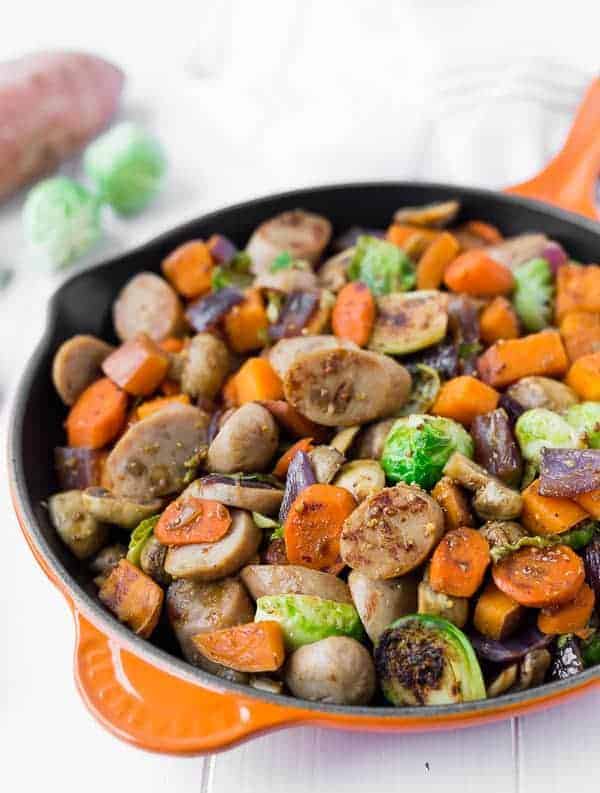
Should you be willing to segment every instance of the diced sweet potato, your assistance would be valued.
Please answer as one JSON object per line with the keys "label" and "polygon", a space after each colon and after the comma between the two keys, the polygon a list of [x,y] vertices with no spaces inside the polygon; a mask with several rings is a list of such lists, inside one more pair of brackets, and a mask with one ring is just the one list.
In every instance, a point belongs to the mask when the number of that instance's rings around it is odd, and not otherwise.
{"label": "diced sweet potato", "polygon": [[178,293],[189,299],[196,298],[210,291],[214,261],[208,246],[201,240],[193,240],[179,246],[162,261],[162,270],[165,276],[171,283]]}
{"label": "diced sweet potato", "polygon": [[553,377],[562,377],[568,368],[568,359],[560,335],[557,331],[543,331],[520,338],[497,342],[478,358],[477,366],[480,376],[487,383],[495,388],[502,388],[524,377],[534,375]]}
{"label": "diced sweet potato", "polygon": [[522,494],[522,507],[521,522],[526,529],[533,534],[545,536],[559,534],[568,530],[588,517],[588,513],[576,502],[566,498],[540,496],[539,491],[539,478],[529,485]]}
{"label": "diced sweet potato", "polygon": [[164,596],[163,590],[155,581],[126,559],[121,559],[118,565],[114,567],[101,586],[98,594],[100,599],[117,617],[120,621],[125,623],[137,634],[147,639],[152,633],[159,619]]}
{"label": "diced sweet potato", "polygon": [[566,314],[573,311],[600,312],[600,265],[589,265],[585,266],[574,264],[562,265],[558,270],[556,280],[557,288],[555,306],[555,319],[558,325]]}
{"label": "diced sweet potato", "polygon": [[509,596],[497,588],[494,582],[491,580],[478,599],[473,616],[473,622],[476,629],[485,636],[498,641],[505,639],[517,629],[525,613],[525,609]]}
{"label": "diced sweet potato", "polygon": [[584,400],[595,401],[600,401],[600,352],[579,357],[571,366],[564,381]]}
{"label": "diced sweet potato", "polygon": [[154,392],[165,378],[168,372],[170,364],[168,356],[147,334],[138,334],[135,338],[128,340],[106,358],[102,365],[103,372],[115,383],[128,393],[135,396],[146,396]]}
{"label": "diced sweet potato", "polygon": [[473,517],[469,509],[467,497],[460,487],[456,484],[448,477],[444,476],[437,483],[431,492],[432,497],[436,500],[441,507],[444,514],[445,524],[447,531],[464,526],[471,527],[474,525]]}
{"label": "diced sweet potato", "polygon": [[560,330],[567,353],[571,363],[584,356],[600,352],[600,313],[593,313],[582,311],[575,311],[565,314],[560,325]]}

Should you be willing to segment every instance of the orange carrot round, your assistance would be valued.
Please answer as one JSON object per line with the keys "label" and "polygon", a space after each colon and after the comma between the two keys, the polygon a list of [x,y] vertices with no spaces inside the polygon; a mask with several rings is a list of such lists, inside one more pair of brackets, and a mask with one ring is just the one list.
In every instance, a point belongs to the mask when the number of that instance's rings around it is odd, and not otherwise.
{"label": "orange carrot round", "polygon": [[489,345],[493,344],[497,341],[504,339],[511,339],[518,338],[520,331],[518,318],[509,300],[502,296],[498,296],[491,301],[482,312],[480,316],[480,335],[482,340]]}
{"label": "orange carrot round", "polygon": [[490,562],[489,546],[485,538],[476,530],[466,527],[462,527],[447,532],[436,548],[431,559],[429,571],[429,581],[432,588],[437,591],[456,597],[471,597],[482,583],[485,572]]}
{"label": "orange carrot round", "polygon": [[65,423],[69,446],[89,447],[94,449],[103,447],[113,440],[119,433],[125,424],[127,407],[127,394],[107,377],[98,380],[90,385],[79,397],[71,409]]}
{"label": "orange carrot round", "polygon": [[477,297],[491,297],[509,294],[514,286],[514,278],[509,268],[493,259],[483,249],[473,249],[462,254],[455,259],[447,266],[444,276],[444,282],[451,291],[459,293],[465,293]]}
{"label": "orange carrot round", "polygon": [[585,575],[583,561],[569,546],[559,545],[543,549],[532,547],[524,548],[509,555],[493,567],[492,574],[497,587],[523,606],[540,608],[568,602],[574,598],[583,584]]}
{"label": "orange carrot round", "polygon": [[226,536],[231,524],[231,516],[228,508],[216,501],[188,496],[174,501],[164,510],[154,530],[155,537],[162,543],[166,545],[180,545],[215,542]]}
{"label": "orange carrot round", "polygon": [[332,314],[332,327],[334,334],[340,338],[355,342],[358,346],[365,346],[369,339],[374,325],[376,310],[375,300],[367,285],[359,281],[348,283],[339,293]]}
{"label": "orange carrot round", "polygon": [[417,289],[438,289],[442,283],[446,268],[459,253],[460,245],[455,236],[445,230],[430,243],[419,260],[417,267]]}
{"label": "orange carrot round", "polygon": [[297,564],[319,570],[324,570],[337,567],[340,563],[339,552],[339,541],[344,521],[356,507],[356,503],[349,491],[337,486],[325,484],[314,484],[304,489],[293,502],[284,525],[284,536],[288,561],[292,564]]}
{"label": "orange carrot round", "polygon": [[539,630],[547,634],[560,634],[571,633],[581,630],[586,627],[594,609],[595,601],[594,592],[585,582],[573,600],[558,606],[550,606],[542,609],[539,613],[537,622]]}
{"label": "orange carrot round", "polygon": [[276,671],[282,665],[285,658],[285,652],[282,629],[278,622],[265,620],[236,626],[194,636],[192,640],[201,653],[210,660],[237,671],[251,673]]}
{"label": "orange carrot round", "polygon": [[279,459],[273,471],[273,474],[281,478],[285,478],[290,464],[296,452],[303,451],[307,453],[313,449],[313,438],[307,437],[299,440],[290,447]]}

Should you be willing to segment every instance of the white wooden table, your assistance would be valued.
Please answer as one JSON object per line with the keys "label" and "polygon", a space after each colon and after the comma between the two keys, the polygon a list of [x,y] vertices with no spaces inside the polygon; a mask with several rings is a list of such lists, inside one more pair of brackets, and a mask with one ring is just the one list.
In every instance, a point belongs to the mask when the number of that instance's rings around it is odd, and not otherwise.
{"label": "white wooden table", "polygon": [[[234,200],[280,188],[334,180],[417,177],[501,186],[528,176],[559,144],[586,77],[597,65],[597,15],[587,0],[571,0],[568,13],[553,21],[547,2],[408,2],[345,0],[329,2],[169,2],[150,12],[150,4],[107,2],[95,6],[59,0],[47,4],[18,0],[0,28],[0,58],[43,46],[85,48],[104,53],[126,67],[129,82],[122,115],[152,127],[165,143],[171,163],[169,183],[158,202],[139,218],[123,223],[110,220],[107,240],[90,256],[88,263],[141,242],[175,223]],[[0,455],[0,511],[4,541],[0,589],[0,788],[13,791],[60,788],[64,793],[135,789],[147,793],[164,790],[250,793],[425,790],[502,792],[597,791],[599,781],[600,693],[539,715],[455,733],[407,736],[361,735],[302,728],[266,736],[214,758],[178,759],[145,754],[118,742],[92,721],[75,691],[71,675],[73,628],[66,605],[32,560],[7,502],[4,454]],[[460,108],[460,86],[482,80],[482,99],[501,84],[524,85],[529,55],[544,57],[550,52],[568,66],[561,72],[561,89],[551,94],[557,110],[552,124],[545,121],[537,144],[496,157],[497,135],[520,134],[508,117],[506,130],[488,129],[482,116],[478,147],[458,136],[447,144]],[[17,268],[15,282],[0,298],[0,389],[4,430],[10,392],[43,327],[45,301],[60,279],[33,270],[22,241],[19,218],[22,196],[0,208],[0,265]],[[422,74],[438,69],[437,94],[421,80]],[[477,71],[460,65],[485,58],[497,65]],[[556,77],[555,62],[548,62],[548,74]],[[505,61],[505,75],[497,69],[498,59]],[[535,108],[526,117],[536,124]],[[75,162],[65,172],[79,173]]]}

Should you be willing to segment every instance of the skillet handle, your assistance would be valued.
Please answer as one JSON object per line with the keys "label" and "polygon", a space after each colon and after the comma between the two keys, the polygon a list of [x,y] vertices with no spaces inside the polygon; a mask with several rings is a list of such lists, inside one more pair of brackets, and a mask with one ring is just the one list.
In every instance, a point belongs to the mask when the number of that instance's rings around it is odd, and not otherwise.
{"label": "skillet handle", "polygon": [[123,648],[96,628],[79,612],[74,610],[76,631],[75,678],[79,692],[89,710],[103,725],[120,738],[144,749],[172,754],[202,754],[217,751],[250,737],[256,733],[305,720],[305,712],[243,697],[230,692],[225,694],[184,681],[158,669]]}
{"label": "skillet handle", "polygon": [[600,78],[596,78],[589,87],[580,106],[564,146],[544,170],[532,179],[507,189],[507,192],[541,200],[579,214],[597,220],[599,216],[595,201],[595,193],[597,181],[600,171]]}

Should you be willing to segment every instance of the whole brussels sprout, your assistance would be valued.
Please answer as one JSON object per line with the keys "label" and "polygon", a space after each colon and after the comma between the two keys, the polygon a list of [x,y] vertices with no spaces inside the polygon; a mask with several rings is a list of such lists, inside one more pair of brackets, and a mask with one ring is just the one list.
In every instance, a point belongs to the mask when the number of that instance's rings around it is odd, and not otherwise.
{"label": "whole brussels sprout", "polygon": [[256,602],[257,608],[254,621],[275,620],[281,624],[287,649],[296,649],[301,646],[332,636],[346,635],[359,640],[364,637],[364,631],[357,611],[352,604],[332,601],[315,596],[292,594],[259,597]]}
{"label": "whole brussels sprout", "polygon": [[68,264],[86,252],[101,237],[100,210],[100,200],[79,183],[65,177],[53,177],[40,182],[28,193],[23,212],[23,220],[26,236],[34,248],[43,254],[50,263],[60,267]]}
{"label": "whole brussels sprout", "polygon": [[398,419],[393,426],[385,442],[381,463],[388,479],[394,482],[403,481],[409,484],[416,484],[427,490],[431,489],[441,477],[444,466],[452,454],[457,451],[470,458],[473,458],[473,441],[463,426],[450,419],[420,414],[414,414],[408,417]]}
{"label": "whole brussels sprout", "polygon": [[552,306],[554,291],[552,271],[548,262],[543,258],[535,258],[514,269],[515,287],[513,295],[513,305],[525,329],[529,331],[539,331],[551,324]]}
{"label": "whole brussels sprout", "polygon": [[600,448],[600,402],[585,402],[570,406],[564,415],[567,422],[577,431],[584,434],[588,446],[595,449]]}
{"label": "whole brussels sprout", "polygon": [[519,418],[515,426],[515,432],[523,458],[537,468],[539,466],[542,448],[584,448],[585,444],[582,432],[576,429],[558,414],[544,408],[534,408],[523,413]]}
{"label": "whole brussels sprout", "polygon": [[159,190],[166,167],[166,160],[161,146],[153,137],[131,122],[125,122],[115,126],[91,144],[86,150],[84,157],[84,165],[87,175],[97,186],[103,200],[112,206],[115,211],[122,214],[130,214],[143,209]]}
{"label": "whole brussels sprout", "polygon": [[359,237],[352,260],[348,269],[348,275],[351,280],[359,280],[366,284],[374,295],[378,296],[401,291],[406,291],[414,287],[416,282],[415,269],[409,257],[397,246],[387,241],[372,236],[364,235]]}

